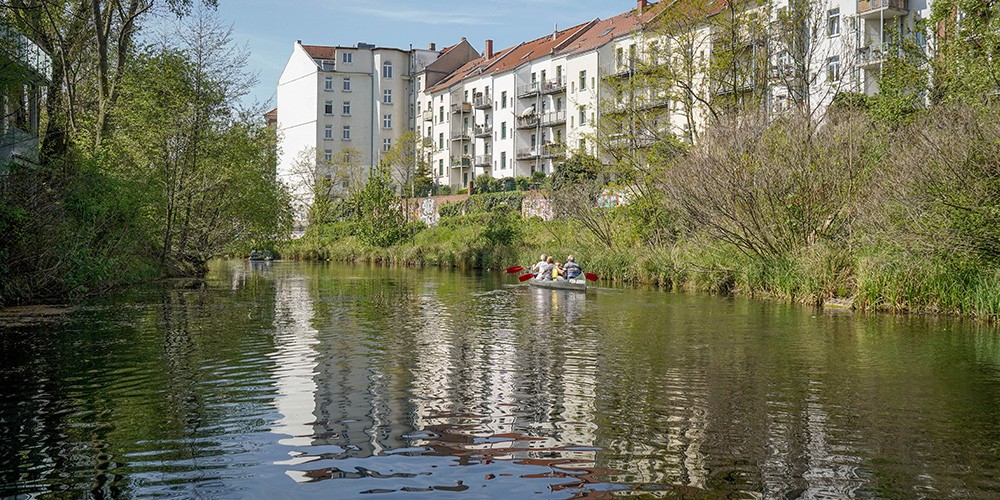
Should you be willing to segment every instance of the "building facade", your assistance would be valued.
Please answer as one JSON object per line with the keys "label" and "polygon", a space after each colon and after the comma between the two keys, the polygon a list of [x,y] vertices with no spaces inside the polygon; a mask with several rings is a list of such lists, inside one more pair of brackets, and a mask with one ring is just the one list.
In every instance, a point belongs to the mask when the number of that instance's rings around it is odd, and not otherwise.
{"label": "building facade", "polygon": [[278,82],[276,120],[279,139],[278,178],[290,188],[294,203],[296,228],[302,230],[315,194],[313,190],[317,182],[324,179],[338,183],[349,183],[348,177],[363,179],[384,153],[407,132],[415,128],[415,93],[414,74],[431,75],[446,74],[468,59],[479,55],[465,41],[440,51],[434,50],[385,48],[363,43],[352,46],[329,46],[305,45],[296,40],[292,53]]}
{"label": "building facade", "polygon": [[34,163],[38,162],[38,139],[39,121],[43,91],[51,77],[52,68],[50,56],[30,39],[0,19],[0,114],[0,169],[9,162]]}
{"label": "building facade", "polygon": [[[499,50],[487,39],[481,55],[465,40],[442,51],[406,51],[369,47],[322,47],[297,45],[278,87],[279,129],[282,134],[282,168],[288,171],[295,151],[312,148],[325,158],[347,144],[361,152],[364,166],[377,162],[378,154],[408,129],[418,137],[418,158],[427,164],[437,185],[462,188],[480,174],[500,178],[551,174],[569,156],[585,152],[609,162],[621,155],[634,155],[669,137],[693,144],[712,119],[734,106],[759,106],[761,113],[773,117],[797,106],[819,117],[838,92],[877,93],[881,67],[894,42],[907,36],[926,46],[915,26],[930,15],[929,0],[836,0],[796,3],[789,0],[732,2],[701,0],[660,1],[637,0],[632,9],[608,19],[596,19]],[[380,70],[384,64],[408,68],[400,81],[388,80]],[[403,96],[412,112],[385,100],[387,91]]]}

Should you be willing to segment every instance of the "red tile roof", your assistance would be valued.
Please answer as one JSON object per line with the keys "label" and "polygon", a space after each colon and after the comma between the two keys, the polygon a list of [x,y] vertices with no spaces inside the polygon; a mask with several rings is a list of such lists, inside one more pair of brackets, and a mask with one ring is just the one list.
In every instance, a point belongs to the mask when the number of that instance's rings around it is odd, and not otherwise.
{"label": "red tile roof", "polygon": [[584,32],[594,21],[546,35],[537,39],[495,52],[493,58],[487,60],[485,55],[467,63],[440,82],[425,91],[435,93],[447,88],[467,78],[477,77],[481,75],[501,73],[511,70],[529,62],[554,53],[564,44],[569,43]]}
{"label": "red tile roof", "polygon": [[336,55],[335,56],[336,47],[329,46],[307,45],[302,45],[303,49],[314,59],[335,59]]}

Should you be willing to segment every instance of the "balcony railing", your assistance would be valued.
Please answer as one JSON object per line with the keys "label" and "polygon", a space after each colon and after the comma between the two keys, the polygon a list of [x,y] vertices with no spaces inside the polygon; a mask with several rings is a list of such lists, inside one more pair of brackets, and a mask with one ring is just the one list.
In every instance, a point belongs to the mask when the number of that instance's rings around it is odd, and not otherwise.
{"label": "balcony railing", "polygon": [[858,0],[857,7],[858,15],[863,18],[894,17],[901,15],[905,15],[908,11],[907,6],[907,0]]}
{"label": "balcony railing", "polygon": [[456,103],[451,105],[451,113],[472,113],[472,102],[462,102],[460,103]]}
{"label": "balcony railing", "polygon": [[488,167],[492,166],[492,155],[476,155],[474,162],[474,166],[479,167]]}
{"label": "balcony railing", "polygon": [[538,126],[540,122],[540,116],[536,113],[532,113],[530,114],[518,117],[516,125],[518,129],[534,128]]}
{"label": "balcony railing", "polygon": [[52,64],[50,56],[40,47],[26,36],[22,34],[6,23],[0,20],[0,53],[16,63],[23,68],[29,71],[30,79],[39,83],[51,80]]}
{"label": "balcony railing", "polygon": [[565,109],[560,111],[555,111],[544,113],[541,118],[541,126],[555,126],[560,125],[566,123],[567,119]]}
{"label": "balcony railing", "polygon": [[540,92],[541,88],[541,82],[536,81],[518,87],[517,94],[518,98],[524,98],[531,97],[536,95]]}
{"label": "balcony railing", "polygon": [[461,158],[452,157],[450,163],[452,167],[468,167],[472,165],[472,159],[467,155],[463,155]]}
{"label": "balcony railing", "polygon": [[488,109],[492,107],[492,96],[488,93],[480,94],[475,97],[473,105],[477,109]]}
{"label": "balcony railing", "polygon": [[541,156],[545,158],[560,158],[565,156],[566,148],[564,144],[556,143],[552,143],[548,144],[543,144],[541,152]]}
{"label": "balcony railing", "polygon": [[429,137],[426,137],[421,140],[420,144],[425,148],[431,148],[435,145],[434,144],[433,138]]}
{"label": "balcony railing", "polygon": [[552,94],[560,92],[565,92],[567,84],[565,78],[560,78],[556,79],[550,79],[545,81],[542,90],[543,94]]}
{"label": "balcony railing", "polygon": [[525,148],[519,148],[516,152],[516,158],[519,160],[526,160],[539,158],[541,155],[541,148],[537,146],[533,147]]}
{"label": "balcony railing", "polygon": [[492,126],[483,125],[481,126],[476,126],[474,129],[474,136],[477,138],[488,138],[492,137],[493,130]]}
{"label": "balcony railing", "polygon": [[431,110],[426,110],[422,112],[422,120],[425,121],[432,122],[433,120],[433,111]]}
{"label": "balcony railing", "polygon": [[465,141],[470,140],[470,130],[466,129],[458,129],[460,130],[452,131],[451,136],[450,135],[452,141]]}

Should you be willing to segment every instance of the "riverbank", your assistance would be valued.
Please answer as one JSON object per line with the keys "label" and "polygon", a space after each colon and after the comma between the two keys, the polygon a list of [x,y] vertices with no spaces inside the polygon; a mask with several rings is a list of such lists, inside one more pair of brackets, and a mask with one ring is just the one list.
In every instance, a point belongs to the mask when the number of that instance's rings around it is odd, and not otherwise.
{"label": "riverbank", "polygon": [[520,220],[514,230],[521,236],[512,244],[492,244],[483,234],[489,230],[487,224],[468,217],[421,230],[412,239],[384,248],[364,244],[358,237],[338,235],[335,231],[309,231],[304,238],[286,243],[280,250],[284,258],[408,266],[430,266],[465,269],[500,270],[509,266],[534,262],[542,252],[560,257],[574,253],[589,271],[600,275],[603,281],[618,284],[653,286],[667,290],[727,294],[818,305],[826,303],[865,311],[962,315],[994,320],[1000,315],[1000,269],[983,267],[955,260],[908,258],[902,254],[870,249],[849,251],[822,244],[813,245],[791,256],[770,262],[760,261],[718,241],[707,239],[681,239],[661,247],[635,245],[607,248],[576,225],[564,221]]}

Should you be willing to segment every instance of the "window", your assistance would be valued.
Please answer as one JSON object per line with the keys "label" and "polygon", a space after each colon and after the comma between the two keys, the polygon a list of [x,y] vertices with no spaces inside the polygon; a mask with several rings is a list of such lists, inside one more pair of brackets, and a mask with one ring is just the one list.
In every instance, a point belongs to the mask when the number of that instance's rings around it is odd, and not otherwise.
{"label": "window", "polygon": [[345,116],[350,116],[351,114],[351,105],[350,101],[345,101],[343,102],[342,111],[342,115]]}
{"label": "window", "polygon": [[562,97],[558,97],[556,100],[556,111],[561,111],[564,109],[564,105]]}
{"label": "window", "polygon": [[501,125],[501,139],[506,139],[507,137],[507,126],[506,122],[502,122]]}
{"label": "window", "polygon": [[383,116],[383,128],[387,129],[391,129],[392,127],[392,114],[386,114],[384,115]]}
{"label": "window", "polygon": [[501,108],[506,110],[507,106],[507,93],[508,92],[505,91],[501,92]]}
{"label": "window", "polygon": [[332,134],[333,126],[331,125],[325,125],[324,128],[324,138],[327,139],[332,139],[333,137],[333,132]]}
{"label": "window", "polygon": [[623,70],[625,66],[624,65],[624,50],[621,46],[616,49],[616,66],[619,71]]}
{"label": "window", "polygon": [[840,81],[840,63],[839,56],[833,56],[828,59],[827,69],[827,73],[828,81]]}
{"label": "window", "polygon": [[501,169],[504,170],[507,168],[507,156],[506,151],[502,152],[501,153],[501,158],[500,162],[501,166]]}
{"label": "window", "polygon": [[333,91],[333,77],[325,77],[324,82],[324,90],[327,91]]}
{"label": "window", "polygon": [[578,111],[579,111],[578,121],[580,126],[585,126],[586,124],[586,109],[584,106],[580,106]]}
{"label": "window", "polygon": [[444,174],[444,168],[443,159],[439,159],[438,164],[438,175],[441,176]]}
{"label": "window", "polygon": [[580,139],[578,142],[578,146],[579,150],[584,151],[586,150],[586,140],[584,139]]}
{"label": "window", "polygon": [[352,64],[353,60],[353,53],[349,52],[343,52],[342,55],[342,59],[343,63],[348,64]]}
{"label": "window", "polygon": [[323,60],[321,64],[324,71],[334,71],[335,69],[335,62],[330,60]]}
{"label": "window", "polygon": [[331,100],[326,100],[324,106],[324,114],[329,115],[333,114],[333,101]]}
{"label": "window", "polygon": [[393,70],[391,61],[387,61],[382,63],[382,77],[386,79],[393,79]]}
{"label": "window", "polygon": [[351,82],[349,77],[345,77],[344,79],[343,77],[343,91],[346,92],[350,92],[351,90]]}
{"label": "window", "polygon": [[342,135],[342,140],[350,140],[351,138],[351,134],[350,125],[345,125],[343,126]]}
{"label": "window", "polygon": [[333,153],[331,149],[326,149],[324,152],[324,161],[332,161],[332,157]]}
{"label": "window", "polygon": [[440,106],[439,109],[439,116],[438,123],[444,123],[445,120],[444,115],[445,117],[444,110],[444,106]]}
{"label": "window", "polygon": [[383,141],[383,150],[384,152],[388,152],[391,148],[391,144],[392,140],[391,138],[384,138]]}
{"label": "window", "polygon": [[438,147],[439,151],[444,149],[444,135],[443,133],[439,133]]}
{"label": "window", "polygon": [[[383,91],[383,103],[386,104],[392,104],[392,91],[388,89]],[[418,104],[418,114],[419,112],[419,102]]]}
{"label": "window", "polygon": [[584,70],[579,72],[579,90],[582,91],[586,90],[587,86],[587,74],[586,70]]}
{"label": "window", "polygon": [[832,37],[840,35],[840,8],[835,8],[828,11],[828,22],[827,24],[828,36]]}

